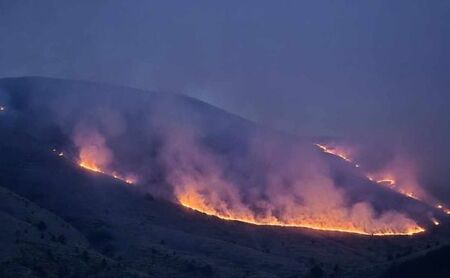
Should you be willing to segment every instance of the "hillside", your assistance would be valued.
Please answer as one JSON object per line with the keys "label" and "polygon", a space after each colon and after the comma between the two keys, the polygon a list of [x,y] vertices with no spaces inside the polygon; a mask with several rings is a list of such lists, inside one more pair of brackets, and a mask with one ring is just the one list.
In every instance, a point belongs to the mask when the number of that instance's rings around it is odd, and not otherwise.
{"label": "hillside", "polygon": [[437,249],[417,258],[409,260],[400,264],[392,266],[382,277],[385,278],[401,277],[401,276],[414,278],[417,277],[431,277],[429,278],[450,277],[450,267],[448,263],[448,259],[450,255],[450,246],[447,245],[441,248]]}
{"label": "hillside", "polygon": [[[185,97],[146,92],[132,89],[84,82],[36,78],[1,79],[0,86],[7,111],[0,115],[0,186],[4,187],[0,193],[1,217],[5,219],[1,231],[2,260],[1,271],[7,274],[19,267],[38,276],[42,274],[39,269],[52,261],[44,256],[32,264],[21,257],[20,252],[25,247],[46,255],[49,251],[57,257],[53,273],[81,271],[80,277],[87,273],[93,277],[111,277],[111,270],[116,276],[186,277],[320,277],[324,275],[336,277],[374,277],[388,268],[392,263],[423,254],[448,242],[449,225],[446,221],[436,228],[427,224],[427,232],[413,236],[376,237],[299,228],[257,226],[234,221],[226,221],[190,210],[175,202],[171,191],[167,191],[166,169],[160,168],[158,156],[162,142],[142,135],[159,130],[177,132],[173,126],[194,127],[203,136],[205,144],[229,164],[233,179],[240,181],[242,174],[235,169],[247,169],[245,155],[248,151],[247,134],[258,134],[258,138],[276,138],[287,146],[303,140],[266,129],[201,102]],[[76,164],[77,151],[72,139],[72,130],[81,122],[90,124],[101,122],[103,134],[111,134],[108,143],[114,147],[114,161],[109,164],[122,172],[136,171],[140,179],[134,186],[107,175],[88,171]],[[355,171],[333,157],[319,156],[332,170],[336,183],[349,188],[350,199],[370,198],[378,209],[396,209],[417,217],[418,221],[424,221],[419,217],[432,209],[388,190],[373,186]],[[151,115],[163,119],[147,127],[147,110],[159,112]],[[61,265],[82,266],[60,271]],[[104,265],[103,260],[108,264],[99,272],[97,262]],[[94,259],[86,262],[84,250]],[[102,107],[99,115],[92,107]],[[20,231],[19,245],[17,241],[16,230]],[[318,152],[312,148],[307,152]]]}
{"label": "hillside", "polygon": [[2,224],[0,230],[0,277],[88,277],[94,275],[98,277],[148,277],[143,273],[129,270],[120,263],[102,255],[90,247],[86,238],[69,224],[57,216],[41,208],[30,201],[17,195],[6,189],[0,187],[0,220]]}

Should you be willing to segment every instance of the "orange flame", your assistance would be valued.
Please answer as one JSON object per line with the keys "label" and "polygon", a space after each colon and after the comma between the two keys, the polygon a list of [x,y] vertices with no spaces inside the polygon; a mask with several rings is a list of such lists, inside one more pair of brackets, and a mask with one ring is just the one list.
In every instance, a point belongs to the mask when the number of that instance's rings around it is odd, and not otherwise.
{"label": "orange flame", "polygon": [[[322,144],[316,144],[314,145],[321,149],[324,153],[327,153],[338,157],[348,162],[352,162],[349,153],[340,148],[336,147],[332,147],[326,146]],[[359,164],[355,164],[355,167],[359,168]]]}
{"label": "orange flame", "polygon": [[[367,174],[366,176],[369,180],[378,184],[386,186],[395,191],[405,196],[425,203],[432,206],[435,201],[431,198],[416,185],[412,184],[403,187],[398,186],[396,179],[391,175],[387,175],[379,174],[375,175],[371,174]],[[360,164],[353,162],[348,153],[343,151],[343,148],[334,147],[330,147],[322,144],[314,144],[324,152],[338,157],[348,162],[354,164],[355,168],[360,168]],[[450,215],[450,209],[438,203],[439,204],[434,205],[435,207],[443,212],[448,215]]]}
{"label": "orange flame", "polygon": [[381,179],[376,181],[376,183],[381,184],[388,184],[386,185],[391,186],[395,185],[395,181],[394,179],[384,178],[386,179]]}
{"label": "orange flame", "polygon": [[233,221],[237,221],[257,225],[291,227],[296,227],[307,228],[317,230],[338,232],[377,236],[412,235],[426,231],[422,227],[418,226],[415,222],[411,221],[406,226],[393,228],[388,225],[381,224],[375,231],[367,230],[364,224],[360,225],[355,221],[333,219],[332,215],[316,219],[305,217],[301,215],[297,218],[282,219],[273,215],[257,216],[249,210],[243,209],[238,210],[229,208],[223,203],[217,204],[213,198],[206,198],[193,187],[187,186],[184,191],[178,192],[177,197],[179,203],[183,206],[204,214],[217,217],[224,220]]}
{"label": "orange flame", "polygon": [[[258,225],[280,226],[287,227],[300,227],[326,231],[330,231],[377,236],[412,235],[426,231],[414,221],[402,214],[395,212],[386,212],[377,218],[370,204],[358,203],[349,208],[343,206],[342,196],[330,184],[328,189],[326,181],[323,186],[327,196],[314,197],[313,204],[304,206],[297,205],[293,202],[285,206],[275,207],[271,204],[260,200],[261,206],[266,208],[265,213],[258,213],[242,202],[236,187],[226,183],[213,169],[209,168],[204,177],[195,171],[185,176],[178,173],[174,193],[179,203],[183,206],[199,212],[226,220],[243,222]],[[135,183],[134,178],[124,177],[108,169],[113,156],[111,151],[107,148],[103,138],[97,134],[97,138],[83,138],[77,142],[80,148],[79,165],[88,170],[105,174],[128,183]],[[324,204],[323,198],[334,199],[332,204],[323,206],[319,204]],[[352,161],[343,154],[341,158],[347,161]],[[315,192],[315,187],[311,186],[310,190]],[[210,161],[206,160],[206,165],[211,165]],[[283,200],[289,196],[279,196]],[[206,186],[212,183],[216,186]],[[187,162],[184,166],[192,164]],[[189,159],[193,156],[189,154]]]}
{"label": "orange flame", "polygon": [[77,164],[87,170],[95,172],[104,174],[110,176],[114,178],[122,181],[128,184],[135,184],[137,180],[136,179],[135,177],[130,175],[131,176],[124,177],[126,176],[122,176],[115,172],[110,173],[102,169],[96,165],[91,161],[81,161]]}
{"label": "orange flame", "polygon": [[113,153],[107,146],[104,138],[97,130],[80,130],[75,137],[75,142],[79,149],[79,154],[78,165],[83,168],[91,171],[104,174],[125,182],[128,184],[133,184],[137,182],[135,175],[128,175],[124,176],[114,171],[109,170],[109,166],[113,158]]}
{"label": "orange flame", "polygon": [[[412,198],[416,200],[423,201],[423,198],[420,198],[418,193],[413,192],[411,189],[407,190],[403,188],[397,186],[396,179],[390,175],[386,177],[376,178],[372,175],[365,175],[369,180],[381,185],[384,185],[401,194],[407,197]],[[345,152],[343,148],[335,147],[330,147],[323,144],[314,144],[324,152],[338,157],[349,163],[353,164],[356,168],[360,168],[360,164],[354,162],[350,157],[349,152]]]}
{"label": "orange flame", "polygon": [[100,168],[98,167],[93,163],[89,161],[80,161],[79,164],[81,167],[94,172],[104,173],[104,171],[100,170]]}
{"label": "orange flame", "polygon": [[369,180],[381,185],[386,186],[391,189],[407,197],[423,202],[424,200],[411,190],[414,187],[411,187],[409,191],[405,188],[399,187],[398,188],[396,179],[393,178],[392,175],[387,175],[389,176],[379,178],[375,178],[374,175],[368,175],[366,176]]}

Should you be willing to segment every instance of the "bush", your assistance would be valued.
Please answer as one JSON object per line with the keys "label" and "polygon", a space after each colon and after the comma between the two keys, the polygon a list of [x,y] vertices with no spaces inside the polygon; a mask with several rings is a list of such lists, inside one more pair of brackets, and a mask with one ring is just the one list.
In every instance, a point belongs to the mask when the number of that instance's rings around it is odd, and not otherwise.
{"label": "bush", "polygon": [[310,271],[311,277],[315,278],[319,278],[323,277],[324,273],[321,267],[317,265],[312,268],[311,269]]}
{"label": "bush", "polygon": [[62,244],[66,244],[66,237],[62,234],[60,234],[57,239],[58,242]]}
{"label": "bush", "polygon": [[40,232],[41,231],[45,231],[47,228],[47,224],[45,222],[41,221],[37,224],[37,227]]}

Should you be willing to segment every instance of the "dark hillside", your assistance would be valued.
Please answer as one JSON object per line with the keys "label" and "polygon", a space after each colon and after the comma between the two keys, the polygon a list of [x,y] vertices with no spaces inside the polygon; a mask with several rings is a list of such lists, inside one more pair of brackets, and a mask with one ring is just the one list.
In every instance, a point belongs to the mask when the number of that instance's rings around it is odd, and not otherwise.
{"label": "dark hillside", "polygon": [[[438,228],[430,228],[427,232],[416,236],[375,237],[299,228],[257,226],[234,221],[225,221],[193,211],[173,202],[172,196],[166,192],[165,169],[159,168],[156,157],[161,141],[147,141],[144,117],[147,110],[158,111],[157,115],[168,121],[198,129],[204,144],[228,164],[234,178],[246,175],[246,171],[232,172],[244,164],[243,154],[248,152],[249,141],[245,134],[257,134],[264,138],[278,138],[286,145],[293,144],[296,138],[265,130],[247,121],[201,102],[173,95],[167,96],[125,88],[83,82],[35,78],[0,80],[0,90],[7,92],[6,113],[0,114],[0,187],[0,215],[4,220],[0,232],[6,235],[1,237],[0,270],[6,277],[17,268],[23,268],[24,273],[42,274],[40,269],[47,264],[52,264],[52,273],[76,273],[74,269],[80,269],[79,277],[123,277],[131,276],[170,277],[309,277],[348,277],[375,276],[383,272],[393,263],[435,248],[448,240],[449,225],[445,222]],[[136,185],[130,185],[106,175],[87,171],[76,164],[76,149],[72,142],[72,130],[80,116],[84,122],[97,123],[100,117],[88,108],[99,107],[121,112],[127,125],[126,133],[114,133],[116,127],[104,130],[115,134],[109,142],[114,147],[115,157],[123,163],[116,166],[123,170],[138,169],[143,178]],[[320,158],[329,164],[335,178],[354,192],[354,199],[365,197],[375,200],[390,200],[386,206],[381,201],[376,208],[397,208],[413,215],[420,215],[431,209],[393,192],[373,185],[366,181],[354,170],[335,158],[324,155]],[[20,255],[25,245],[43,256],[34,261]],[[78,95],[92,99],[87,103],[77,103]],[[64,260],[70,261],[73,269],[61,269]],[[50,260],[49,252],[56,255],[56,264]],[[89,253],[90,263],[86,263],[85,249]],[[131,102],[121,100],[127,95]],[[166,127],[152,126],[152,130]],[[64,156],[58,156],[59,151],[64,151]],[[310,152],[317,152],[312,146]]]}

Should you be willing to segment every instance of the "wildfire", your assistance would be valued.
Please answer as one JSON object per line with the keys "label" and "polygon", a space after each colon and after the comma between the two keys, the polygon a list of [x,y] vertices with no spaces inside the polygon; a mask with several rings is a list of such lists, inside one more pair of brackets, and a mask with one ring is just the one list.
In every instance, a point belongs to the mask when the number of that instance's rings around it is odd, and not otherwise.
{"label": "wildfire", "polygon": [[[378,215],[369,203],[359,203],[348,206],[344,203],[342,195],[326,180],[319,180],[322,189],[326,196],[321,196],[316,194],[317,187],[311,184],[298,195],[304,194],[309,200],[309,204],[301,205],[294,200],[291,193],[281,193],[270,201],[263,199],[256,199],[248,203],[243,201],[239,188],[222,179],[218,169],[205,153],[200,152],[195,155],[188,151],[185,158],[178,153],[178,158],[172,168],[169,179],[174,186],[174,194],[180,204],[185,207],[206,214],[230,221],[238,221],[256,225],[280,226],[285,227],[299,227],[325,231],[331,231],[376,236],[412,235],[426,231],[406,215],[393,211],[389,211]],[[78,163],[80,167],[95,172],[104,174],[132,185],[137,180],[133,175],[125,176],[111,168],[114,157],[113,151],[107,147],[105,138],[95,131],[90,130],[89,132],[76,133],[75,142],[79,149]],[[325,152],[338,156],[346,161],[351,162],[349,155],[336,149],[330,149],[323,145],[316,145]],[[198,167],[205,170],[198,173]],[[181,158],[185,163],[179,163]]]}
{"label": "wildfire", "polygon": [[[351,163],[352,161],[350,158],[349,154],[343,150],[337,147],[329,147],[322,144],[315,144],[315,146],[316,146],[324,152],[338,157],[346,161]],[[359,168],[359,164],[355,164],[355,167]]]}
{"label": "wildfire", "polygon": [[119,180],[123,181],[128,184],[135,184],[136,182],[136,178],[132,176],[125,177],[120,175],[116,172],[112,172],[110,173],[101,169],[96,165],[90,161],[81,161],[77,164],[81,167],[90,171],[91,171],[104,174],[112,177]]}
{"label": "wildfire", "polygon": [[105,175],[105,172],[104,172],[94,164],[92,162],[86,161],[81,161],[80,163],[79,161],[79,166],[81,166],[81,167],[94,172],[104,173]]}
{"label": "wildfire", "polygon": [[[388,177],[379,177],[377,178],[372,175],[367,174],[366,176],[369,180],[378,184],[386,186],[399,193],[407,197],[412,198],[416,200],[422,201],[422,199],[415,193],[410,190],[406,190],[402,188],[397,186],[396,179],[390,176]],[[325,153],[327,153],[336,156],[353,165],[357,168],[360,168],[360,164],[356,163],[351,159],[349,154],[342,149],[344,148],[335,147],[331,147],[321,144],[314,144],[319,148]],[[450,215],[450,210],[449,213]]]}
{"label": "wildfire", "polygon": [[377,179],[370,175],[366,175],[369,180],[374,182],[378,184],[386,186],[395,191],[407,197],[420,201],[422,201],[422,199],[417,196],[414,192],[410,191],[397,187],[395,179],[388,177],[390,178],[383,178]]}
{"label": "wildfire", "polygon": [[[378,184],[389,187],[391,189],[405,196],[425,203],[433,206],[434,200],[433,202],[432,198],[426,197],[426,194],[417,194],[421,192],[420,188],[416,188],[418,192],[413,192],[412,188],[414,187],[408,189],[398,186],[396,179],[391,175],[379,175],[366,174],[367,179]],[[353,164],[356,168],[360,168],[360,164],[354,162],[350,157],[348,153],[343,151],[342,148],[335,147],[331,147],[321,144],[314,144],[324,152],[338,157],[344,160],[349,163]],[[439,204],[434,205],[435,207],[443,212],[448,215],[450,215],[450,209],[438,203]],[[432,222],[436,222],[435,225],[439,225],[438,221],[434,219]]]}
{"label": "wildfire", "polygon": [[[395,185],[395,180],[393,179],[380,179],[382,180],[377,180],[376,183],[381,184],[385,184],[389,186],[391,186]],[[372,178],[371,180],[373,180]]]}
{"label": "wildfire", "polygon": [[122,181],[128,184],[133,184],[137,182],[135,175],[124,175],[112,170],[110,166],[114,156],[111,150],[107,147],[105,138],[95,129],[81,129],[76,134],[74,140],[79,149],[78,165],[83,168],[93,172],[101,173]]}
{"label": "wildfire", "polygon": [[272,215],[260,216],[256,216],[248,210],[237,210],[229,209],[223,206],[217,207],[209,203],[209,201],[200,194],[194,190],[190,189],[177,196],[179,202],[182,206],[207,215],[214,216],[227,221],[237,221],[256,225],[267,226],[295,227],[312,229],[317,230],[359,234],[363,235],[380,236],[391,236],[412,235],[426,231],[424,229],[413,222],[406,226],[400,229],[391,227],[384,225],[373,232],[366,229],[365,225],[360,226],[352,221],[343,221],[335,220],[334,222],[332,217],[324,217],[320,219],[309,219],[301,216],[291,219],[281,219]]}

